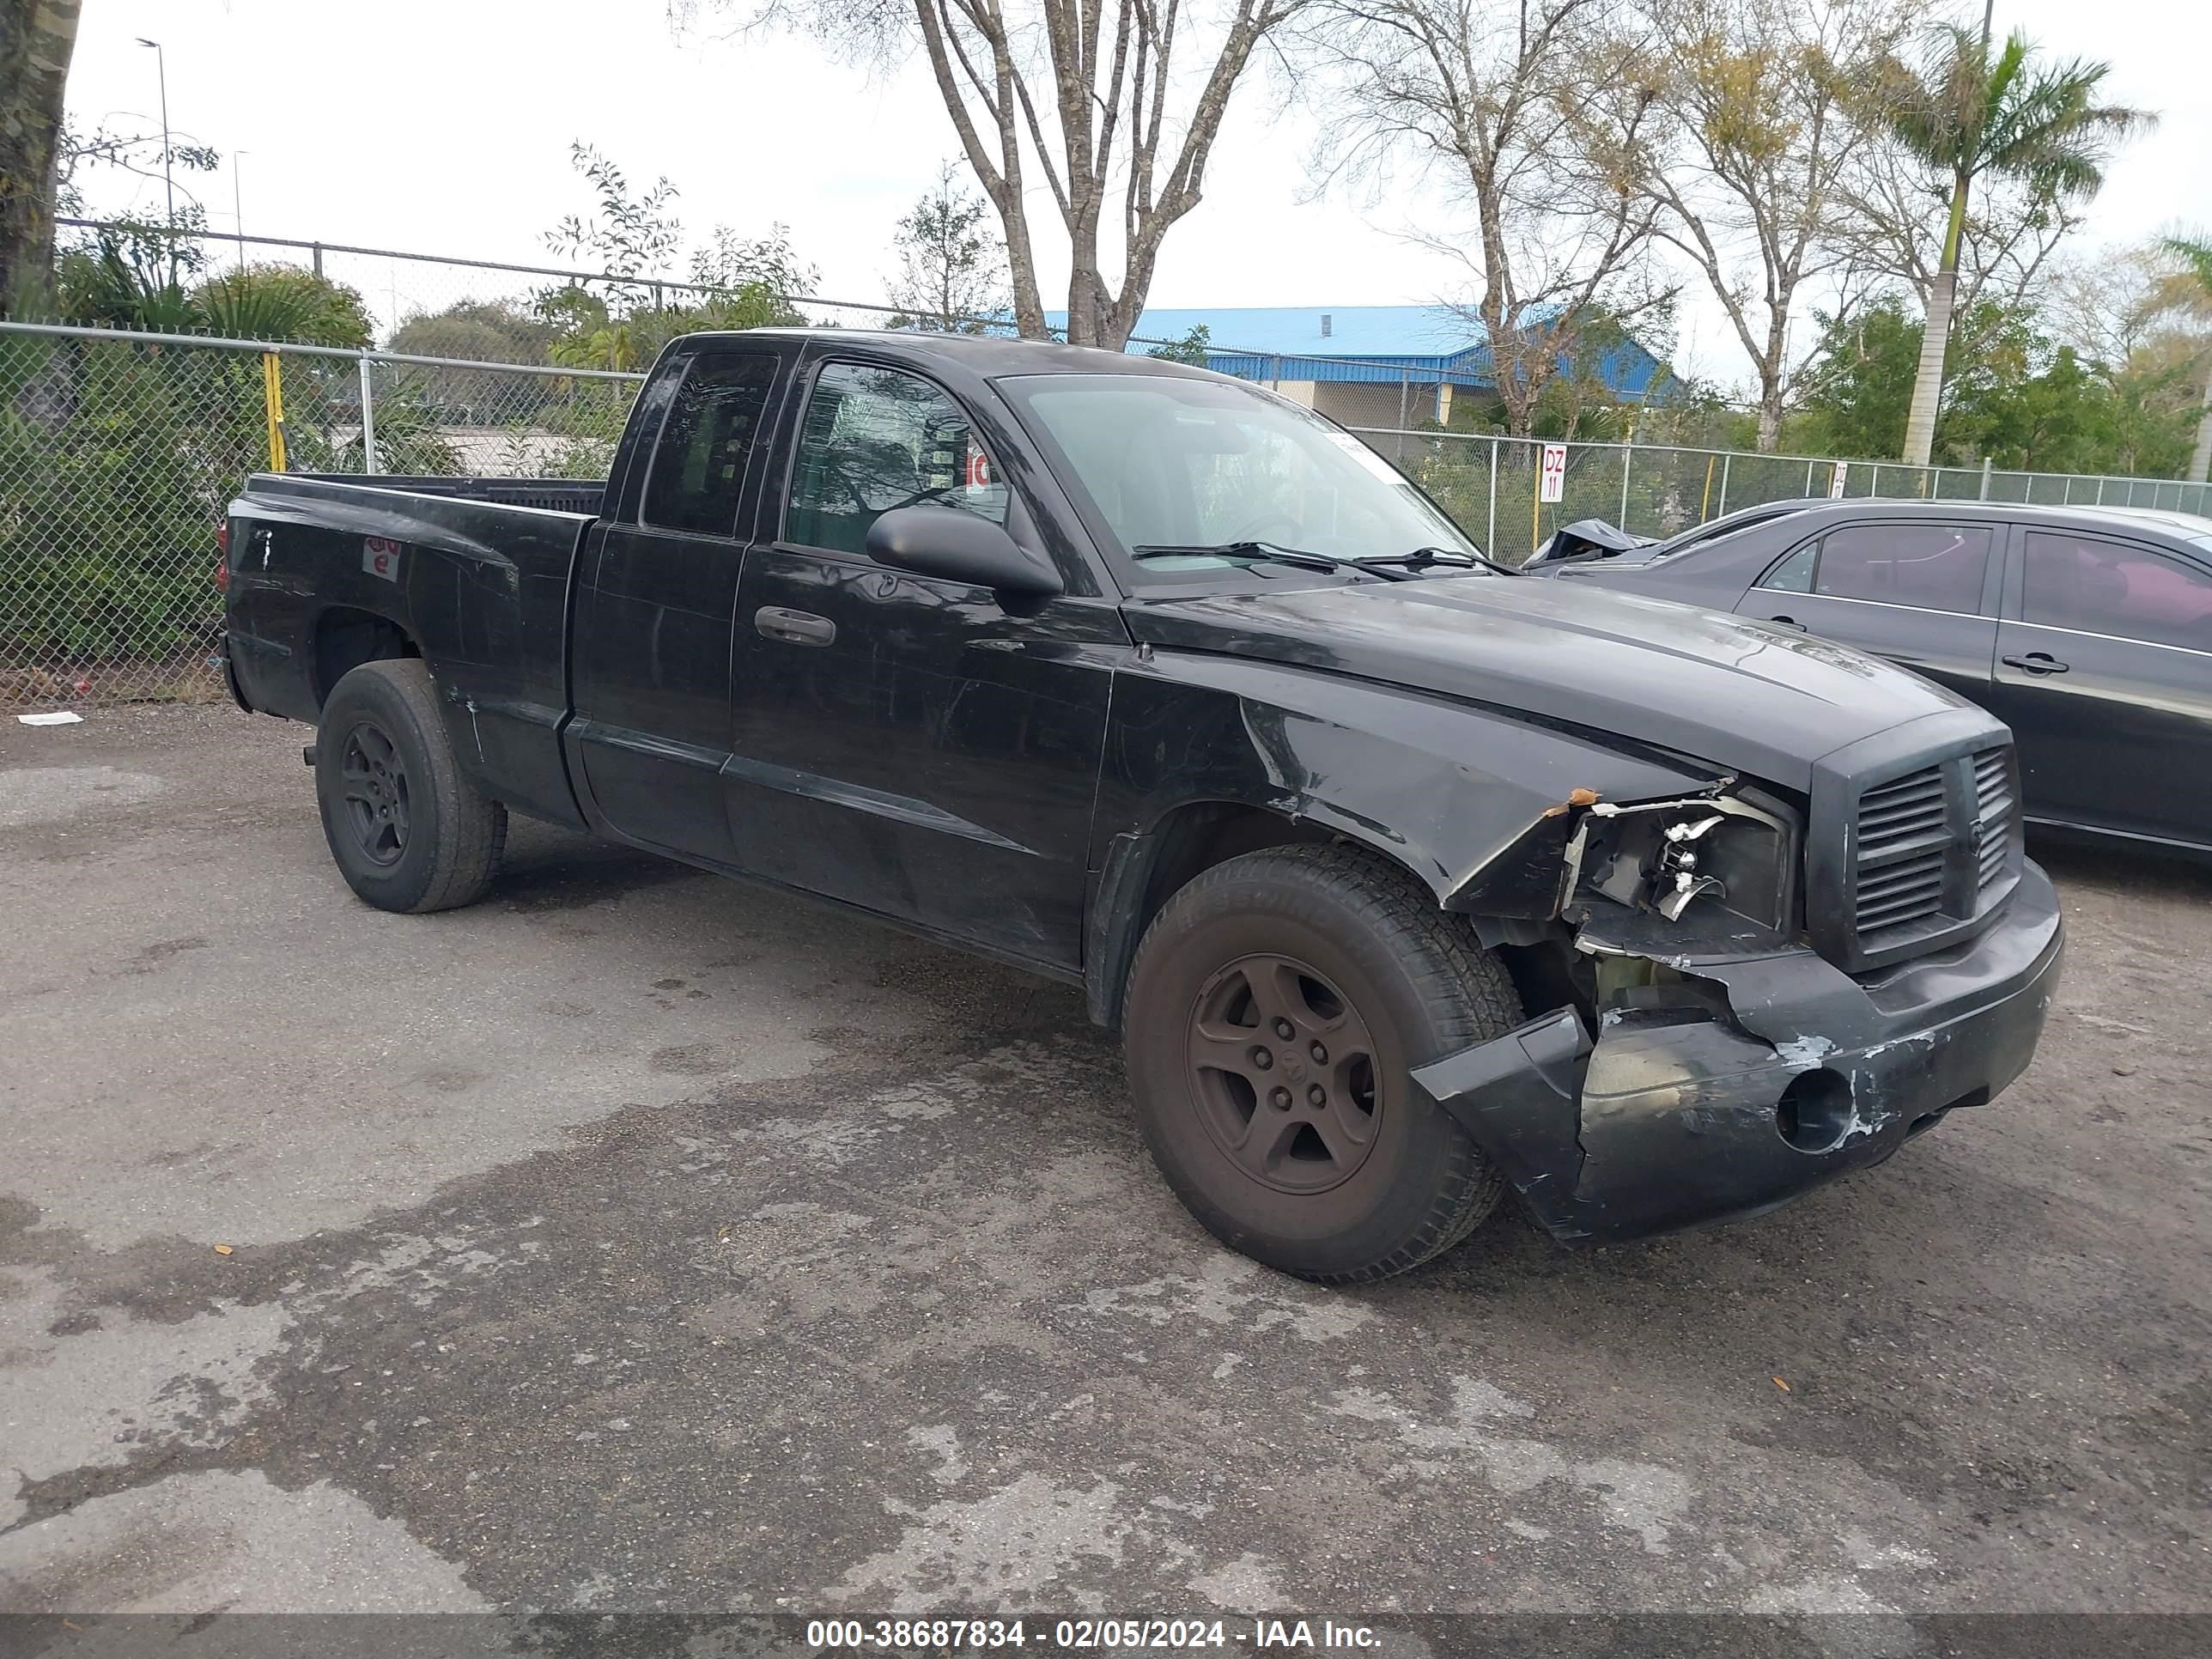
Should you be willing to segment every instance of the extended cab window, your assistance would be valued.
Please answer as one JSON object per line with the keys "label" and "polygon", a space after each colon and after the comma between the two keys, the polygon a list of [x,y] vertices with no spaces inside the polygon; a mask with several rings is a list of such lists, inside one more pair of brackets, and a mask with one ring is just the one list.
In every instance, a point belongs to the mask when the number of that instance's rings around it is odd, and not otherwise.
{"label": "extended cab window", "polygon": [[734,533],[738,495],[776,374],[778,360],[772,353],[755,352],[702,352],[692,361],[665,420],[648,474],[641,513],[644,522],[658,527],[721,536]]}
{"label": "extended cab window", "polygon": [[2025,541],[2021,617],[2025,623],[2212,652],[2212,577],[2147,550],[2060,533],[2029,532]]}
{"label": "extended cab window", "polygon": [[1814,544],[1797,550],[1768,572],[1760,586],[1936,611],[1971,614],[1979,612],[1992,534],[1987,527],[1913,524],[1850,526],[1829,532]]}
{"label": "extended cab window", "polygon": [[824,366],[816,381],[801,427],[783,538],[797,544],[862,556],[868,527],[887,510],[925,502],[961,508],[1003,526],[1008,507],[1006,486],[996,479],[963,411],[925,380],[896,370],[851,363]]}

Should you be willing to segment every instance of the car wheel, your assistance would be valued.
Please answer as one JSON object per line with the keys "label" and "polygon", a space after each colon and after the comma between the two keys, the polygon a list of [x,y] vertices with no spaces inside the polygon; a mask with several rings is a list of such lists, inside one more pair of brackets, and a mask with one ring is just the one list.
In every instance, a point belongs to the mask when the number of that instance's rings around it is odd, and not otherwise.
{"label": "car wheel", "polygon": [[1520,1000],[1501,964],[1405,872],[1375,854],[1345,847],[1297,846],[1245,854],[1210,869],[1172,896],[1147,929],[1133,967],[1124,1031],[1127,1070],[1141,1129],[1160,1170],[1192,1213],[1223,1242],[1273,1267],[1323,1283],[1357,1283],[1408,1270],[1458,1243],[1497,1206],[1503,1181],[1458,1124],[1411,1083],[1412,1070],[1522,1023]]}
{"label": "car wheel", "polygon": [[333,859],[354,893],[373,906],[398,913],[423,913],[465,906],[482,896],[496,867],[507,830],[502,805],[483,793],[461,771],[438,711],[433,678],[420,659],[364,663],[343,675],[322,709],[316,748],[316,783],[322,823]]}

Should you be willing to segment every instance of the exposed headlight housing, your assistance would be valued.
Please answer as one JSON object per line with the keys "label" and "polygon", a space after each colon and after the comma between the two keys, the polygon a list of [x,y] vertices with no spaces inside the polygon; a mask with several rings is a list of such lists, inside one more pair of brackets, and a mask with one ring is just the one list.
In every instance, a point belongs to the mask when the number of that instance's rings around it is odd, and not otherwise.
{"label": "exposed headlight housing", "polygon": [[1797,928],[1799,838],[1796,816],[1786,805],[1753,789],[1708,797],[1644,803],[1598,802],[1588,807],[1567,850],[1577,889],[1689,927],[1711,913],[1722,911],[1780,935]]}

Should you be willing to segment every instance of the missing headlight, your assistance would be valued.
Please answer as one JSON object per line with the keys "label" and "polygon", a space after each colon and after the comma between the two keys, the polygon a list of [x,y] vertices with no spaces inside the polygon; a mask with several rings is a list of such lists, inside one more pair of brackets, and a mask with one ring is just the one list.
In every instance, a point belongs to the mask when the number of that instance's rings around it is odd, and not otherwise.
{"label": "missing headlight", "polygon": [[1766,928],[1784,932],[1794,924],[1797,838],[1794,821],[1780,801],[1721,794],[1708,798],[1625,804],[1600,802],[1588,809],[1568,846],[1568,859],[1577,886],[1618,903],[1656,913],[1677,922],[1692,908],[1717,907]]}

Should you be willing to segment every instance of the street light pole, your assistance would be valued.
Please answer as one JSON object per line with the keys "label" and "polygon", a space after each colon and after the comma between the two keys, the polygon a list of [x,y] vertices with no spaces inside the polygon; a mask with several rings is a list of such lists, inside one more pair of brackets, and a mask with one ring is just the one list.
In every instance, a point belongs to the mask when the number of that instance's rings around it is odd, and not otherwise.
{"label": "street light pole", "polygon": [[245,242],[243,235],[241,171],[240,164],[246,152],[240,151],[233,155],[234,192],[234,228],[239,237],[237,243],[239,269],[242,271],[246,262],[244,257]]}
{"label": "street light pole", "polygon": [[173,229],[175,224],[170,132],[166,94],[166,71],[165,53],[161,43],[140,36],[137,43],[155,51],[157,58],[157,75],[159,85],[167,218],[165,223]]}

